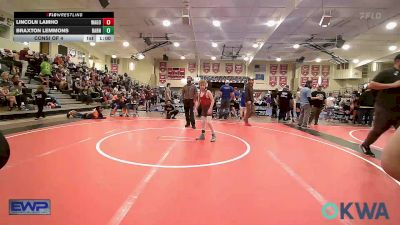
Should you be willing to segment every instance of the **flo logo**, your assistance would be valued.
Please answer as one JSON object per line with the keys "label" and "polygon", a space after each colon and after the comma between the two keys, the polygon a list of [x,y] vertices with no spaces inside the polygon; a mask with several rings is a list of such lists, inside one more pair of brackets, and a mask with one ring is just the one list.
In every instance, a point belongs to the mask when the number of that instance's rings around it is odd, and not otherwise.
{"label": "flo logo", "polygon": [[362,219],[360,220],[369,219],[369,220],[376,219],[374,220],[383,219],[389,219],[389,214],[386,207],[385,203],[381,202],[373,202],[372,204],[355,202],[351,202],[345,203],[341,202],[339,206],[334,203],[326,203],[322,208],[322,215],[326,218],[330,220],[334,219],[340,216],[340,219]]}

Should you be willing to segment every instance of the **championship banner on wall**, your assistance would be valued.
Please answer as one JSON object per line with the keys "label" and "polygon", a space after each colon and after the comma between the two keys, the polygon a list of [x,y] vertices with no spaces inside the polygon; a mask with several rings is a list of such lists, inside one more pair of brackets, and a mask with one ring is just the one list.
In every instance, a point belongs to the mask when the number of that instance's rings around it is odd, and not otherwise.
{"label": "championship banner on wall", "polygon": [[160,72],[164,73],[167,69],[167,62],[160,62],[159,68]]}
{"label": "championship banner on wall", "polygon": [[312,87],[315,88],[318,86],[318,77],[314,78],[312,78]]}
{"label": "championship banner on wall", "polygon": [[111,64],[111,72],[114,73],[118,73],[118,64]]}
{"label": "championship banner on wall", "polygon": [[325,88],[329,87],[329,78],[323,78],[322,81],[321,86],[322,84],[323,88]]}
{"label": "championship banner on wall", "polygon": [[166,82],[166,75],[161,73],[159,75],[159,82],[162,84]]}
{"label": "championship banner on wall", "polygon": [[233,68],[233,64],[231,63],[226,63],[225,65],[225,69],[226,73],[230,74],[231,72],[232,74]]}
{"label": "championship banner on wall", "polygon": [[243,72],[243,64],[235,64],[235,71],[238,75],[239,74]]}
{"label": "championship banner on wall", "polygon": [[196,68],[196,63],[190,63],[189,61],[188,66],[188,71],[192,72],[191,73],[195,72]]}
{"label": "championship banner on wall", "polygon": [[288,64],[280,64],[280,74],[282,75],[286,75],[288,70]]}
{"label": "championship banner on wall", "polygon": [[314,76],[316,76],[320,74],[320,65],[312,65],[311,68],[311,74]]}
{"label": "championship banner on wall", "polygon": [[210,71],[210,63],[203,63],[203,72],[205,73],[209,73]]}
{"label": "championship banner on wall", "polygon": [[277,84],[277,77],[275,76],[269,76],[269,85],[273,87]]}
{"label": "championship banner on wall", "polygon": [[326,77],[327,76],[330,74],[330,65],[322,65],[321,71],[322,75]]}
{"label": "championship banner on wall", "polygon": [[287,85],[287,77],[285,76],[280,76],[279,79],[279,83],[281,87],[283,87]]}
{"label": "championship banner on wall", "polygon": [[270,64],[270,73],[271,75],[275,75],[276,74],[278,69],[278,65],[276,64]]}
{"label": "championship banner on wall", "polygon": [[308,80],[308,77],[301,77],[301,85],[303,88]]}
{"label": "championship banner on wall", "polygon": [[301,74],[304,76],[308,76],[309,75],[310,65],[302,65],[301,70]]}
{"label": "championship banner on wall", "polygon": [[219,73],[220,67],[220,63],[212,63],[212,69],[213,73],[216,73],[214,74]]}
{"label": "championship banner on wall", "polygon": [[171,80],[182,80],[180,79],[185,78],[185,68],[168,68],[168,79]]}

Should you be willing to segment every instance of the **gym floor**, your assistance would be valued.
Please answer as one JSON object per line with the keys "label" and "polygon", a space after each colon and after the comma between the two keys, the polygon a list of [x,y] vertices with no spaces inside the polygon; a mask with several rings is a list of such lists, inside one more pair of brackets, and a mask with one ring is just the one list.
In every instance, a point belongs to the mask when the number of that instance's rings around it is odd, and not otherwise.
{"label": "gym floor", "polygon": [[[110,224],[161,225],[198,225],[202,224],[219,225],[253,225],[278,224],[282,225],[341,224],[394,224],[400,220],[398,210],[400,206],[400,183],[395,181],[382,171],[378,153],[376,159],[365,156],[356,150],[359,142],[365,138],[369,128],[362,127],[318,125],[311,130],[300,130],[292,126],[278,123],[264,123],[254,122],[252,127],[246,127],[237,121],[213,121],[217,134],[217,143],[209,143],[210,133],[206,131],[207,141],[195,141],[201,130],[184,129],[185,120],[169,120],[148,117],[130,118],[115,117],[102,120],[82,120],[14,133],[6,135],[12,150],[10,160],[0,172],[0,224],[49,225]],[[322,216],[321,209],[326,202],[384,202],[391,219],[386,220],[342,220],[338,218],[329,220]],[[7,203],[9,199],[51,199],[51,216],[9,216]],[[375,144],[375,152],[379,153],[387,140],[393,134],[392,130],[383,135]]]}

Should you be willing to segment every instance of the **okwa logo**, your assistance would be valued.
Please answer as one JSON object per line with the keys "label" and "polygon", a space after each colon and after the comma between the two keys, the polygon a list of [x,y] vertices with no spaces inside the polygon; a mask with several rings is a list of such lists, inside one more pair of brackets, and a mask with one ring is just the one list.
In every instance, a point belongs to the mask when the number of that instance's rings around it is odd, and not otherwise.
{"label": "okwa logo", "polygon": [[389,219],[389,214],[386,207],[385,203],[381,202],[374,202],[371,204],[368,203],[350,202],[347,203],[341,202],[339,206],[334,203],[327,203],[323,205],[322,210],[322,215],[327,219],[331,220],[337,218],[339,214],[341,219],[360,219],[362,220],[367,219],[372,220],[372,219],[376,220],[381,219]]}

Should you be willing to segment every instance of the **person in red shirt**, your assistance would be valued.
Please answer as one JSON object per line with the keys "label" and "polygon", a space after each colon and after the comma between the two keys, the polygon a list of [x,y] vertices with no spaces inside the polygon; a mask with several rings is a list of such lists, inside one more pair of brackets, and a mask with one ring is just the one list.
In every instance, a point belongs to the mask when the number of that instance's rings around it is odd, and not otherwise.
{"label": "person in red shirt", "polygon": [[[203,80],[199,81],[200,92],[198,96],[197,94],[197,98],[195,110],[201,107],[201,117],[202,131],[201,135],[195,140],[205,140],[205,133],[206,121],[212,133],[211,143],[216,141],[216,135],[213,126],[211,122],[214,102],[214,98],[212,93],[210,92],[212,91],[207,90],[207,81]],[[194,111],[198,112],[198,109]]]}
{"label": "person in red shirt", "polygon": [[25,76],[27,69],[28,65],[29,55],[28,50],[29,52],[29,47],[26,47],[20,51],[19,54],[19,59],[22,65],[21,78]]}

